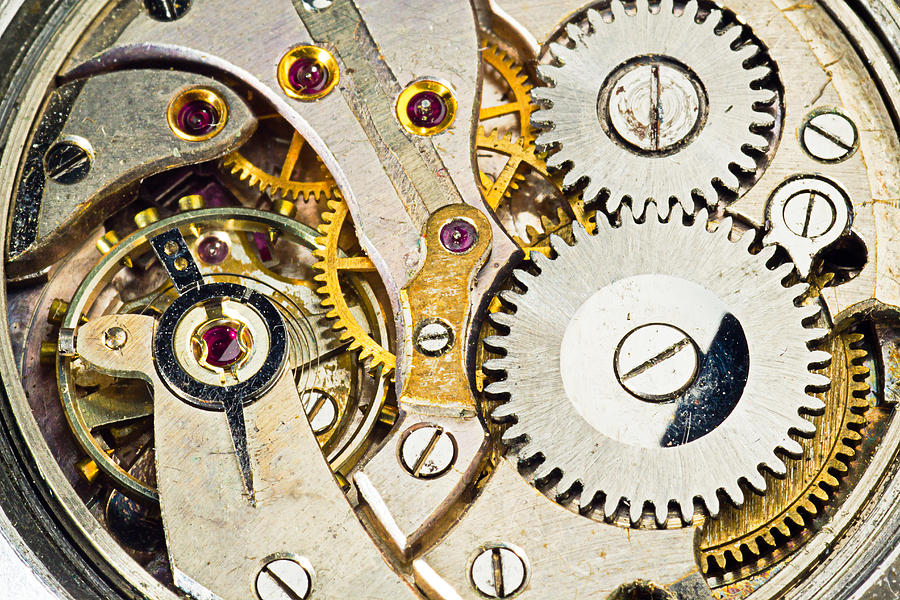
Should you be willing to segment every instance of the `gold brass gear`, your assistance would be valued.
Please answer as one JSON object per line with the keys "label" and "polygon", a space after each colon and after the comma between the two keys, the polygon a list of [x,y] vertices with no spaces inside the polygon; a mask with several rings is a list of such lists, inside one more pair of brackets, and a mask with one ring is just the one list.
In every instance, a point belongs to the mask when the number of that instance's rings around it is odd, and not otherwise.
{"label": "gold brass gear", "polygon": [[234,175],[251,187],[256,187],[262,192],[274,195],[280,194],[283,198],[292,197],[295,201],[302,198],[305,202],[311,199],[319,200],[332,198],[337,186],[330,176],[318,181],[300,181],[291,179],[306,141],[295,131],[292,135],[290,144],[279,174],[271,174],[251,162],[238,151],[232,152],[223,159],[223,166],[225,170]]}
{"label": "gold brass gear", "polygon": [[531,103],[530,94],[532,86],[522,68],[515,60],[493,43],[488,43],[482,50],[482,60],[499,74],[509,89],[512,98],[508,102],[496,106],[482,107],[479,114],[479,121],[485,121],[511,114],[516,114],[519,121],[519,136],[528,141],[534,141],[531,124],[531,115],[535,106]]}
{"label": "gold brass gear", "polygon": [[396,367],[396,356],[380,342],[375,340],[369,332],[361,326],[350,310],[343,292],[342,273],[370,273],[376,270],[371,260],[363,254],[356,256],[341,256],[340,248],[341,234],[346,225],[352,231],[347,204],[339,194],[328,202],[328,208],[322,215],[322,224],[317,228],[322,235],[316,240],[318,247],[313,253],[320,260],[312,266],[320,272],[313,279],[322,285],[316,291],[323,296],[322,304],[328,311],[326,317],[334,320],[333,329],[339,333],[341,341],[351,341],[348,351],[359,351],[359,360],[368,363],[368,368],[374,372],[380,367],[382,376],[391,377]]}
{"label": "gold brass gear", "polygon": [[705,574],[727,572],[729,579],[746,577],[770,566],[788,554],[782,550],[784,542],[809,534],[809,519],[820,514],[824,504],[831,500],[842,476],[848,469],[848,463],[856,454],[855,446],[862,438],[860,431],[866,422],[863,412],[868,408],[869,387],[865,381],[870,370],[863,364],[868,352],[860,348],[861,334],[835,335],[831,340],[832,362],[823,372],[831,378],[832,384],[829,391],[818,395],[827,405],[822,415],[810,417],[816,427],[816,435],[811,438],[797,438],[804,448],[803,460],[786,461],[788,469],[786,477],[776,480],[768,474],[767,492],[763,495],[748,494],[742,508],[724,504],[718,518],[708,521],[700,535],[699,552],[702,570]]}

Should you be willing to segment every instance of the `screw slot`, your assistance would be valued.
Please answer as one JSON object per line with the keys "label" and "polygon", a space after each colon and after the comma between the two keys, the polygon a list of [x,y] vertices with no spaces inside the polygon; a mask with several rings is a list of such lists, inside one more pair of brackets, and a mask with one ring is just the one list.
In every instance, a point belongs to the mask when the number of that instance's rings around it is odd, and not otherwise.
{"label": "screw slot", "polygon": [[62,138],[52,145],[45,155],[44,160],[44,168],[48,177],[57,183],[67,185],[78,183],[84,180],[90,172],[94,156],[91,144],[85,139],[78,136],[68,136]]}
{"label": "screw slot", "polygon": [[480,595],[486,598],[498,599],[512,598],[524,590],[528,583],[529,575],[529,567],[524,554],[520,549],[501,543],[485,544],[477,553],[471,563],[469,571],[470,583]]}
{"label": "screw slot", "polygon": [[837,109],[823,108],[811,112],[806,118],[800,128],[799,135],[801,145],[806,153],[812,158],[822,163],[831,164],[839,163],[847,160],[854,155],[859,146],[859,133],[856,124],[847,116]]}
{"label": "screw slot", "polygon": [[179,19],[186,14],[190,6],[190,0],[144,0],[144,6],[151,18],[164,22],[171,22]]}
{"label": "screw slot", "polygon": [[284,555],[275,555],[275,557],[269,560],[257,575],[254,586],[257,597],[261,600],[305,600],[311,597],[315,581],[314,571],[307,558]]}
{"label": "screw slot", "polygon": [[457,444],[452,434],[439,425],[418,424],[409,428],[404,434],[399,446],[399,456],[402,466],[413,476],[422,479],[431,479],[439,477],[447,473],[453,465],[457,457]]}

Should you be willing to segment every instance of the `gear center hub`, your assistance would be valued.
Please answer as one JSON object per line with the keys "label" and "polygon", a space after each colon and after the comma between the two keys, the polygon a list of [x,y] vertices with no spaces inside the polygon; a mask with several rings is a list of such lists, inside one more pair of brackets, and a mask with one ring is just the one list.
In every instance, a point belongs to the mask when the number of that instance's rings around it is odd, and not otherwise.
{"label": "gear center hub", "polygon": [[740,401],[749,373],[749,347],[742,325],[721,298],[701,285],[678,277],[658,274],[646,274],[623,278],[600,289],[586,299],[571,318],[562,337],[560,353],[560,369],[566,395],[577,411],[595,430],[620,442],[648,448],[672,447],[689,443],[706,435],[723,423]]}
{"label": "gear center hub", "polygon": [[609,136],[616,142],[635,153],[652,156],[662,156],[673,154],[692,141],[703,128],[708,102],[706,91],[696,74],[667,56],[644,56],[625,63],[613,71],[601,89],[598,107],[600,121]]}
{"label": "gear center hub", "polygon": [[627,334],[617,347],[614,360],[614,368],[617,380],[624,389],[639,399],[651,402],[665,401],[678,397],[695,381],[700,358],[696,342],[679,328],[665,324],[653,323],[638,327]]}

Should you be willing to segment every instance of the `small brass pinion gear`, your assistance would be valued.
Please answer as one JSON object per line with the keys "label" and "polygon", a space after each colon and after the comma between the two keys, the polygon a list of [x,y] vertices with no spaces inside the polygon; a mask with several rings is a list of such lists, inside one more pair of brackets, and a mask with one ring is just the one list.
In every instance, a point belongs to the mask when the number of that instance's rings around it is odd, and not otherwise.
{"label": "small brass pinion gear", "polygon": [[823,414],[810,417],[817,429],[814,437],[797,439],[803,447],[804,459],[787,462],[788,473],[782,481],[770,477],[768,490],[764,496],[752,495],[747,497],[742,507],[725,506],[717,519],[708,522],[701,533],[699,547],[702,568],[705,573],[730,571],[738,564],[742,575],[748,575],[771,565],[785,555],[779,548],[785,541],[801,538],[810,532],[807,526],[809,519],[819,515],[825,503],[831,500],[841,477],[848,471],[848,463],[856,454],[855,446],[863,439],[860,433],[866,422],[864,412],[869,406],[868,397],[870,390],[865,380],[870,373],[864,362],[868,353],[859,346],[863,339],[862,334],[848,333],[830,338],[831,364],[823,371],[832,381],[831,389],[818,395],[825,403]]}

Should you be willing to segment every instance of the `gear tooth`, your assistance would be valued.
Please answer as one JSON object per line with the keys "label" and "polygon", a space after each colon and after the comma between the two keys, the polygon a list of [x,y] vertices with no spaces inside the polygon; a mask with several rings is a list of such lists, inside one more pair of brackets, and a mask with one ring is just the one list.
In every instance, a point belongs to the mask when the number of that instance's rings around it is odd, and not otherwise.
{"label": "gear tooth", "polygon": [[[502,348],[506,348],[507,341],[507,337],[502,335],[494,335],[485,337],[482,341],[484,345],[489,347],[493,349]],[[485,368],[486,368],[486,363],[484,364]]]}
{"label": "gear tooth", "polygon": [[[492,358],[484,361],[482,366],[484,370],[495,371],[502,371],[506,372],[516,364],[506,357],[502,358]],[[494,336],[497,337],[502,338],[505,336]]]}
{"label": "gear tooth", "polygon": [[673,15],[675,6],[673,0],[661,0],[659,6],[659,13],[662,15]]}
{"label": "gear tooth", "polygon": [[733,47],[737,43],[741,36],[743,32],[741,26],[737,25],[732,25],[726,30],[720,34],[720,39],[731,47]]}
{"label": "gear tooth", "polygon": [[[792,438],[785,438],[778,446],[786,453],[791,456],[796,457],[802,456],[803,452],[803,448],[801,444]],[[799,426],[795,426],[801,433],[811,435],[815,433],[815,425],[804,419],[797,419],[796,423],[805,423],[808,427],[802,430]]]}
{"label": "gear tooth", "polygon": [[555,234],[551,234],[549,238],[550,244],[554,251],[560,252],[558,251],[569,246],[559,235]]}
{"label": "gear tooth", "polygon": [[643,512],[643,505],[639,499],[633,499],[629,501],[628,510],[631,524],[635,525],[639,523],[641,519]]}
{"label": "gear tooth", "polygon": [[521,294],[511,290],[503,290],[498,294],[501,299],[505,302],[514,306],[518,303],[521,298]]}
{"label": "gear tooth", "polygon": [[646,222],[655,224],[662,222],[656,202],[650,201],[644,205],[643,213],[643,217]]}
{"label": "gear tooth", "polygon": [[[490,414],[492,420],[502,421],[516,416],[515,408],[511,403],[507,403],[498,406],[493,409]],[[485,393],[494,394],[498,395],[504,392],[488,391],[488,385],[485,389]]]}
{"label": "gear tooth", "polygon": [[[765,492],[767,486],[764,476],[758,471],[755,470],[747,474],[747,481],[752,488],[759,492]],[[786,470],[785,466],[781,460],[776,457],[775,458],[780,464],[782,475]],[[770,458],[766,464],[771,466],[772,459]],[[773,469],[778,465],[774,465]]]}
{"label": "gear tooth", "polygon": [[[820,374],[810,373],[807,385],[815,389],[827,389],[831,382],[827,376]],[[810,410],[821,410],[824,408],[824,404],[820,399],[817,401],[809,401],[814,398],[810,396],[806,403]]]}
{"label": "gear tooth", "polygon": [[514,316],[508,313],[500,312],[496,312],[489,315],[489,319],[495,324],[504,327],[508,328],[512,326],[515,321]]}
{"label": "gear tooth", "polygon": [[551,461],[545,459],[533,472],[530,479],[535,482],[539,482],[546,479],[552,474],[556,467]]}
{"label": "gear tooth", "polygon": [[703,496],[703,500],[708,513],[713,518],[717,517],[720,511],[720,501],[718,497],[715,493],[708,494]]}
{"label": "gear tooth", "polygon": [[563,471],[561,479],[559,481],[556,485],[557,494],[561,496],[569,492],[578,480],[577,476],[578,475]]}
{"label": "gear tooth", "polygon": [[744,504],[745,498],[744,493],[737,481],[730,482],[723,488],[726,494],[734,504],[740,507]]}
{"label": "gear tooth", "polygon": [[761,81],[770,75],[772,71],[769,67],[762,65],[747,70],[747,75],[755,82]]}
{"label": "gear tooth", "polygon": [[612,13],[614,22],[627,17],[627,14],[625,10],[625,7],[621,0],[612,0],[610,7],[610,12]]}
{"label": "gear tooth", "polygon": [[[580,40],[582,36],[582,32],[574,23],[570,23],[566,25],[566,32],[567,36],[573,40]],[[554,53],[557,58],[560,58],[558,54]]]}
{"label": "gear tooth", "polygon": [[[787,474],[787,466],[783,460],[778,455],[773,453],[771,457],[766,461],[766,465],[776,476],[782,477]],[[765,480],[761,475],[763,486],[763,488],[756,487],[757,491],[764,492],[766,484]]]}
{"label": "gear tooth", "polygon": [[[667,521],[669,512],[668,509],[668,501],[658,500],[652,503],[653,505],[654,514],[657,526],[664,527]],[[683,521],[685,520],[679,506],[679,512]]]}
{"label": "gear tooth", "polygon": [[[502,435],[502,441],[506,444],[511,444],[516,443],[523,438],[528,438],[525,429],[519,424],[514,424],[507,429]],[[530,458],[535,454],[526,446],[522,446],[517,452],[520,458],[528,460]]]}

